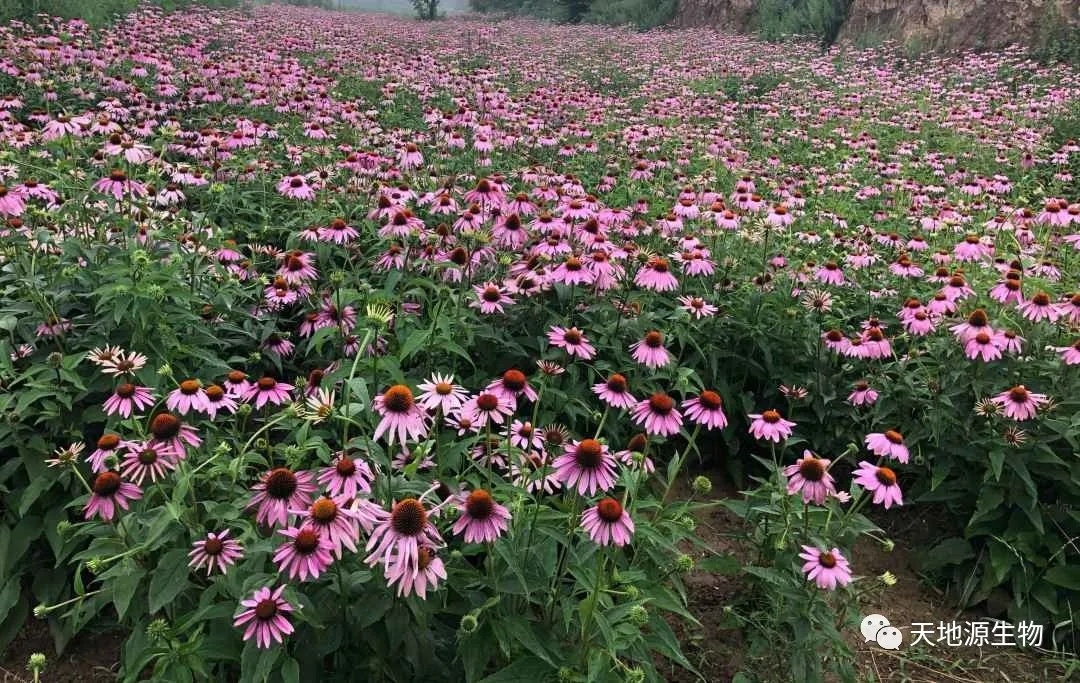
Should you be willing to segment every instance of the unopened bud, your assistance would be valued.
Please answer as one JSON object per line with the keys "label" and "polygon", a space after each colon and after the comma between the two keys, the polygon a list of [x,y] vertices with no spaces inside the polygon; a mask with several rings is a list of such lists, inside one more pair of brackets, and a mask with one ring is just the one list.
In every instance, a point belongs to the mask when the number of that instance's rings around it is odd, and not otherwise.
{"label": "unopened bud", "polygon": [[707,494],[711,492],[712,488],[712,482],[706,476],[697,476],[693,481],[692,486],[695,493],[702,494]]}
{"label": "unopened bud", "polygon": [[47,660],[45,654],[37,652],[31,654],[28,661],[27,668],[30,671],[35,674],[40,674],[45,668]]}
{"label": "unopened bud", "polygon": [[649,620],[649,615],[647,609],[641,605],[633,605],[629,612],[629,618],[630,622],[639,627],[647,624]]}
{"label": "unopened bud", "polygon": [[51,352],[47,357],[46,361],[49,367],[56,369],[60,368],[63,360],[63,356],[58,352]]}
{"label": "unopened bud", "polygon": [[896,585],[897,579],[895,575],[888,571],[887,571],[879,576],[879,580],[886,586],[890,587]]}
{"label": "unopened bud", "polygon": [[467,614],[462,617],[460,624],[460,630],[466,634],[470,634],[476,631],[478,627],[478,621],[475,615],[471,614]]}
{"label": "unopened bud", "polygon": [[694,569],[695,563],[692,556],[685,554],[680,554],[676,560],[676,566],[678,570],[683,573],[689,572]]}

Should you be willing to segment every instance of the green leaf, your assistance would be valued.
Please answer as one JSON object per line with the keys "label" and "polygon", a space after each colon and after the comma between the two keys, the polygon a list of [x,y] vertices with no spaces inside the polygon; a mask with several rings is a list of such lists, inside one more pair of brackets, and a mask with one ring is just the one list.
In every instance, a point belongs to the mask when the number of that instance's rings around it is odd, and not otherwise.
{"label": "green leaf", "polygon": [[18,603],[21,592],[21,575],[16,575],[9,579],[0,590],[0,623],[3,623],[11,609]]}
{"label": "green leaf", "polygon": [[1057,586],[1069,589],[1075,591],[1080,591],[1080,565],[1057,565],[1048,569],[1043,578],[1048,582]]}
{"label": "green leaf", "polygon": [[531,683],[540,683],[551,680],[556,669],[539,658],[532,656],[526,656],[515,659],[510,665],[496,673],[483,679],[480,683],[520,683],[525,680]]}
{"label": "green leaf", "polygon": [[143,568],[132,562],[125,560],[123,564],[123,571],[111,580],[113,602],[120,620],[123,620],[146,572]]}
{"label": "green leaf", "polygon": [[953,537],[941,541],[928,552],[920,567],[923,571],[937,569],[949,565],[958,565],[976,556],[969,542],[961,538]]}
{"label": "green leaf", "polygon": [[163,556],[159,561],[150,583],[149,592],[149,609],[151,613],[157,612],[186,589],[189,584],[187,579],[189,571],[187,563],[187,552],[183,549],[174,549]]}
{"label": "green leaf", "polygon": [[698,562],[696,566],[697,570],[720,574],[724,576],[732,576],[739,573],[742,566],[738,559],[730,554],[716,554]]}
{"label": "green leaf", "polygon": [[650,633],[644,638],[650,649],[677,663],[686,669],[700,676],[700,675],[683,654],[677,639],[670,627],[663,619],[654,614],[650,614],[649,625]]}
{"label": "green leaf", "polygon": [[280,668],[280,673],[283,683],[300,683],[300,670],[299,663],[291,657],[287,657]]}
{"label": "green leaf", "polygon": [[537,634],[533,624],[518,615],[499,622],[495,628],[500,629],[505,628],[512,638],[522,645],[528,651],[552,666],[557,666],[550,649],[551,645],[543,643]]}
{"label": "green leaf", "polygon": [[262,683],[267,680],[283,650],[278,647],[263,649],[257,647],[254,638],[245,643],[241,660],[241,683]]}

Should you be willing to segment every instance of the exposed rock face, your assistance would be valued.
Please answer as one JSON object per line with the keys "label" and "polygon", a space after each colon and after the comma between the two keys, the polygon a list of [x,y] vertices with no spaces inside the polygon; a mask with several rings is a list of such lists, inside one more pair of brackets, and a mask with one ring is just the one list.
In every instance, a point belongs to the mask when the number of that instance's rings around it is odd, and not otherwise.
{"label": "exposed rock face", "polygon": [[746,31],[753,8],[753,0],[679,0],[679,7],[673,24],[680,27],[711,27],[726,31],[741,32]]}
{"label": "exposed rock face", "polygon": [[[1057,16],[1080,31],[1080,0],[853,0],[849,16],[841,31],[839,39],[843,42],[855,42],[862,38],[891,39],[906,43],[914,42],[928,48],[946,49],[961,48],[998,48],[1014,43],[1030,44],[1036,36],[1036,29],[1047,14],[1057,8]],[[728,31],[746,31],[753,10],[754,0],[681,0],[674,24],[681,27],[709,26]]]}
{"label": "exposed rock face", "polygon": [[994,48],[1016,43],[1031,43],[1044,16],[1055,9],[1063,20],[1080,28],[1080,0],[854,0],[848,19],[840,34],[840,40],[855,41],[860,36],[871,36],[907,42],[920,42],[923,46],[942,49],[961,48]]}

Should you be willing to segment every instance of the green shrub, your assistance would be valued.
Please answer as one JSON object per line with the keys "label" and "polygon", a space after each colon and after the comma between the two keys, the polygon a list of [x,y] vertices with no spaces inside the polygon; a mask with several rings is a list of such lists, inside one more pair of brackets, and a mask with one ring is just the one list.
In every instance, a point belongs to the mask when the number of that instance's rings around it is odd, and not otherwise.
{"label": "green shrub", "polygon": [[759,0],[755,5],[750,25],[754,33],[767,40],[777,40],[794,35],[818,38],[826,46],[834,43],[849,12],[852,0]]}
{"label": "green shrub", "polygon": [[1080,30],[1075,26],[1068,23],[1062,15],[1059,8],[1053,3],[1047,4],[1036,28],[1033,49],[1033,57],[1044,63],[1054,63],[1061,62],[1073,65],[1080,65]]}
{"label": "green shrub", "polygon": [[641,30],[646,30],[663,25],[673,19],[678,6],[677,0],[615,0],[611,2],[594,2],[585,20],[592,23],[621,26],[626,25],[631,25]]}

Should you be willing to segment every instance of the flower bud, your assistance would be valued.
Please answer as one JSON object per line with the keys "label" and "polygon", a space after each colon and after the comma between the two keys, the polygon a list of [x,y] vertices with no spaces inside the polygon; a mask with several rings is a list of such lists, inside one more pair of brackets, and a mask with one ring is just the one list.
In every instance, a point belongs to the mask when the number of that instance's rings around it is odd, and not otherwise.
{"label": "flower bud", "polygon": [[51,352],[47,357],[46,361],[49,367],[55,369],[60,368],[63,360],[63,356],[58,352]]}
{"label": "flower bud", "polygon": [[172,377],[173,372],[171,366],[166,363],[157,369],[157,374],[163,377]]}
{"label": "flower bud", "polygon": [[250,415],[253,409],[252,405],[249,403],[243,403],[238,406],[236,414],[240,417],[246,417]]}
{"label": "flower bud", "polygon": [[161,617],[150,622],[146,628],[146,635],[153,641],[157,641],[159,642],[167,638],[169,633],[169,626],[167,621]]}
{"label": "flower bud", "polygon": [[255,441],[254,445],[255,449],[261,451],[265,450],[270,447],[269,441],[265,438],[260,437]]}
{"label": "flower bud", "polygon": [[42,619],[49,613],[49,609],[45,604],[40,604],[34,607],[33,612],[35,618]]}
{"label": "flower bud", "polygon": [[640,596],[640,591],[637,586],[633,585],[626,585],[624,589],[627,596],[630,600],[637,600]]}
{"label": "flower bud", "polygon": [[220,442],[214,449],[214,455],[221,457],[229,455],[232,449],[228,443]]}
{"label": "flower bud", "polygon": [[338,286],[342,285],[346,280],[346,275],[344,271],[339,270],[335,270],[329,274],[329,280],[332,285]]}
{"label": "flower bud", "polygon": [[70,530],[72,526],[68,520],[60,520],[56,525],[56,531],[58,536],[62,536]]}
{"label": "flower bud", "polygon": [[478,621],[475,615],[471,614],[466,614],[461,618],[460,627],[461,633],[470,634],[476,631],[478,627]]}
{"label": "flower bud", "polygon": [[690,532],[694,532],[696,528],[696,520],[692,517],[688,515],[683,515],[678,518],[677,522],[681,526],[686,530]]}
{"label": "flower bud", "polygon": [[27,666],[27,669],[36,675],[41,673],[45,669],[46,663],[46,655],[39,652],[35,652],[30,655]]}
{"label": "flower bud", "polygon": [[639,667],[635,667],[626,670],[624,674],[624,681],[627,683],[644,683],[646,676],[645,672]]}
{"label": "flower bud", "polygon": [[561,667],[558,672],[558,679],[559,683],[572,683],[578,679],[576,673],[568,667]]}
{"label": "flower bud", "polygon": [[649,620],[649,615],[647,609],[641,605],[633,605],[629,612],[629,618],[630,622],[639,627],[646,625]]}
{"label": "flower bud", "polygon": [[710,493],[712,489],[712,482],[706,476],[697,476],[693,481],[692,485],[694,492],[702,495]]}
{"label": "flower bud", "polygon": [[895,575],[888,571],[887,571],[879,576],[879,580],[886,586],[890,587],[895,586],[898,580]]}
{"label": "flower bud", "polygon": [[683,573],[691,572],[695,565],[694,558],[686,554],[680,554],[676,560],[676,566],[678,570]]}
{"label": "flower bud", "polygon": [[256,364],[260,362],[262,357],[261,352],[255,351],[249,354],[248,359],[251,363]]}
{"label": "flower bud", "polygon": [[884,552],[891,553],[895,548],[895,543],[890,539],[884,539],[882,542],[882,547]]}
{"label": "flower bud", "polygon": [[91,574],[98,575],[104,570],[107,564],[103,558],[97,557],[89,559],[86,563],[86,568]]}

